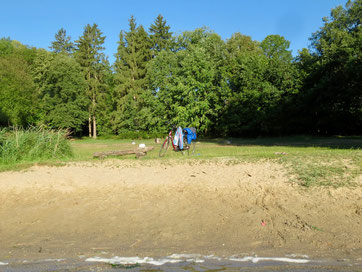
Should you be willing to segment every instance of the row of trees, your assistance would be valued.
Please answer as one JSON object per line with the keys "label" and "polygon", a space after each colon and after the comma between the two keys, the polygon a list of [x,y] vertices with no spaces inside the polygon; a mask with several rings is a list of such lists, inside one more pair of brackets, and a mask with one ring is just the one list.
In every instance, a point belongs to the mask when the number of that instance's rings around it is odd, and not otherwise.
{"label": "row of trees", "polygon": [[165,132],[173,124],[197,127],[200,133],[211,135],[234,136],[278,135],[301,133],[324,134],[358,134],[362,129],[361,46],[361,21],[362,0],[348,1],[346,6],[333,9],[329,18],[324,18],[324,25],[312,35],[310,49],[304,49],[293,59],[287,39],[278,35],[270,35],[260,42],[240,33],[233,34],[231,38],[225,41],[217,34],[204,28],[188,31],[178,36],[173,35],[165,19],[160,14],[147,31],[132,16],[129,21],[129,29],[121,32],[114,64],[110,65],[104,53],[104,43],[105,37],[96,24],[86,26],[82,36],[72,42],[64,29],[60,29],[50,47],[50,51],[26,46],[9,39],[0,39],[0,121],[2,125],[15,124],[20,125],[39,124],[59,128],[70,128],[76,133],[95,137],[99,134],[120,134],[132,131],[151,133]]}

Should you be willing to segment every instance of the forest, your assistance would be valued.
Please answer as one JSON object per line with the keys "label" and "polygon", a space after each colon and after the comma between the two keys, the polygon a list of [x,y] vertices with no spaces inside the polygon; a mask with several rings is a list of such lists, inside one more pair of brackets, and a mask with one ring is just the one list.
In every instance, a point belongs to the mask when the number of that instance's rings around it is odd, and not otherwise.
{"label": "forest", "polygon": [[64,28],[59,29],[48,49],[36,48],[5,37],[0,39],[0,127],[16,126],[23,127],[40,126],[57,129],[69,129],[74,136],[87,136],[91,137],[115,135],[128,138],[165,134],[172,125],[197,127],[199,135],[217,137],[242,137],[275,136],[305,134],[314,135],[359,135],[362,130],[362,68],[361,63],[362,31],[361,27],[362,9],[362,0],[355,0],[331,10],[330,16],[323,18],[323,26],[311,34],[309,48],[302,48],[294,58],[289,48],[290,42],[281,35],[269,35],[260,42],[240,33],[235,33],[228,39],[224,40],[216,33],[205,27],[175,35],[163,16],[159,15],[147,29],[137,23],[132,15],[129,20],[129,29],[120,31],[115,63],[110,64],[104,52],[104,42],[106,38],[97,24],[88,24],[79,38],[72,41]]}

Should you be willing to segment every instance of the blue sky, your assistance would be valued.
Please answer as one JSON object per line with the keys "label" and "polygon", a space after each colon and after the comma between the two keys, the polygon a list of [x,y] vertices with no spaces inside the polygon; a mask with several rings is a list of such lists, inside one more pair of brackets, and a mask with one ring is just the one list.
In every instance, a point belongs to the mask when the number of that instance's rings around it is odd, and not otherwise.
{"label": "blue sky", "polygon": [[298,50],[309,45],[308,37],[322,26],[322,17],[330,16],[330,10],[338,5],[345,5],[346,0],[195,0],[172,1],[160,0],[147,1],[115,0],[47,0],[0,0],[1,13],[0,20],[0,37],[9,37],[24,44],[47,49],[54,38],[55,33],[62,27],[66,29],[67,33],[74,40],[81,36],[85,25],[97,23],[99,27],[106,37],[105,46],[105,53],[113,63],[120,30],[128,30],[128,20],[131,15],[135,16],[137,23],[148,29],[158,14],[162,14],[174,33],[179,34],[183,31],[205,26],[216,32],[225,40],[231,37],[232,33],[239,32],[252,37],[252,39],[262,41],[267,35],[276,34],[282,35],[291,42],[290,48],[295,56]]}

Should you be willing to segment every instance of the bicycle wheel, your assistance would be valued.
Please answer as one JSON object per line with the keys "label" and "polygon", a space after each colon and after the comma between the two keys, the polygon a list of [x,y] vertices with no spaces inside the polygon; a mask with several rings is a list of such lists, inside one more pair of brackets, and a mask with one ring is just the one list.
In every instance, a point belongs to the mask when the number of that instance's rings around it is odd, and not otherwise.
{"label": "bicycle wheel", "polygon": [[183,149],[181,151],[182,155],[189,155],[189,151],[190,147],[187,142],[186,137],[184,137],[183,140]]}
{"label": "bicycle wheel", "polygon": [[182,154],[185,155],[193,155],[195,151],[195,141],[192,141],[191,144],[188,144],[187,141],[186,136],[183,141],[184,141],[184,149],[182,150]]}
{"label": "bicycle wheel", "polygon": [[163,157],[165,154],[168,148],[170,140],[168,137],[167,140],[166,138],[162,145],[159,152],[159,157]]}
{"label": "bicycle wheel", "polygon": [[189,152],[192,156],[195,152],[195,145],[196,147],[195,141],[192,141],[190,145]]}

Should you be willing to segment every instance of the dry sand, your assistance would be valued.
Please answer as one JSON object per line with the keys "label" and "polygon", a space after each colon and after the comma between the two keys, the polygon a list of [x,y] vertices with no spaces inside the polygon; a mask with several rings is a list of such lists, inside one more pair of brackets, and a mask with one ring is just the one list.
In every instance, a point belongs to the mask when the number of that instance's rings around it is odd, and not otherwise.
{"label": "dry sand", "polygon": [[[123,256],[165,256],[175,253],[186,253],[213,254],[218,256],[245,255],[257,254],[261,256],[284,256],[288,254],[306,254],[314,258],[362,258],[362,186],[354,188],[315,188],[305,189],[291,182],[283,166],[270,162],[229,164],[225,161],[179,163],[175,162],[106,160],[102,162],[72,163],[62,167],[35,166],[24,172],[0,172],[0,259],[59,258],[103,254]],[[362,185],[362,180],[360,175],[357,181]]]}

